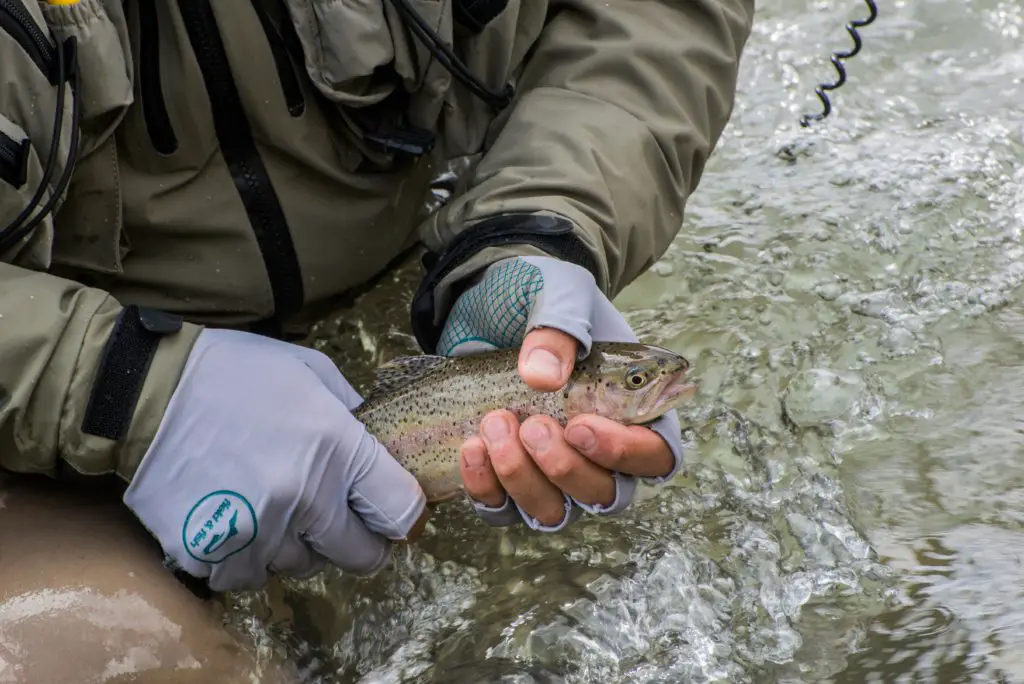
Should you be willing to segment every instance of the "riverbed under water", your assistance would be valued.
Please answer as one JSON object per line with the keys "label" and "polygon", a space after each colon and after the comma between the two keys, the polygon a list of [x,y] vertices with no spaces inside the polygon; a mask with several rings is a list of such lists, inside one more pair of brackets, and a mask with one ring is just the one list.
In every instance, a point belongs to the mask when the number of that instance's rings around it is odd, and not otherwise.
{"label": "riverbed under water", "polygon": [[[265,653],[286,653],[301,664],[308,682],[400,683],[581,682],[1024,682],[1024,265],[1024,98],[1024,10],[1013,0],[882,2],[878,21],[863,30],[864,52],[848,62],[850,82],[838,93],[833,117],[809,130],[798,127],[801,113],[817,111],[814,85],[834,77],[827,55],[850,45],[842,23],[867,13],[857,0],[760,2],[753,36],[745,53],[736,110],[688,210],[683,229],[665,257],[616,300],[643,340],[679,351],[692,361],[702,392],[682,411],[689,466],[671,486],[650,491],[622,518],[584,520],[562,535],[490,530],[456,504],[443,507],[422,543],[395,554],[394,566],[368,581],[332,574],[235,599],[234,619]],[[357,306],[322,323],[317,341],[358,384],[367,381],[374,365],[400,353],[419,353],[405,321],[417,270],[405,267]]]}

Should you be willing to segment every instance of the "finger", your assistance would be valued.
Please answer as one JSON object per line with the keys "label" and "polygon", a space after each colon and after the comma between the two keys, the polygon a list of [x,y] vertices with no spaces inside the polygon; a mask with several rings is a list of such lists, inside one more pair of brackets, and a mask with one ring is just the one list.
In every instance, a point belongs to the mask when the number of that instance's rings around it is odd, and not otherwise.
{"label": "finger", "polygon": [[564,440],[562,427],[552,418],[547,416],[534,416],[524,421],[519,431],[520,438],[546,478],[564,492],[578,501],[589,505],[610,506],[616,498],[616,486],[612,473],[583,456]]}
{"label": "finger", "polygon": [[460,470],[466,492],[470,497],[491,508],[498,508],[503,504],[506,498],[506,494],[493,469],[489,460],[485,443],[480,437],[473,436],[463,444],[460,455]]}
{"label": "finger", "polygon": [[623,342],[639,342],[638,338],[622,314],[607,297],[602,294],[594,299],[593,306],[593,324],[591,332],[593,340]]}
{"label": "finger", "polygon": [[551,328],[536,328],[525,336],[519,355],[519,371],[524,382],[532,388],[539,391],[553,391],[559,389],[565,385],[574,366],[580,343],[573,337],[559,330]]}
{"label": "finger", "polygon": [[583,357],[589,354],[592,342],[593,302],[596,295],[600,293],[593,275],[586,269],[574,263],[548,257],[519,257],[521,261],[536,269],[540,274],[541,287],[530,310],[527,326],[529,331],[537,327],[557,328],[572,336],[581,343]]}
{"label": "finger", "polygon": [[647,426],[662,437],[671,450],[673,465],[670,470],[658,476],[643,478],[646,483],[652,485],[662,484],[675,476],[682,466],[684,457],[680,422],[677,412],[673,410],[664,414]]}
{"label": "finger", "polygon": [[422,513],[406,536],[405,542],[409,543],[413,543],[419,539],[425,530],[430,517],[430,509],[426,507]]}
{"label": "finger", "polygon": [[370,531],[355,512],[350,509],[346,511],[339,511],[329,519],[323,529],[311,529],[308,534],[308,542],[312,549],[326,558],[343,570],[358,575],[373,574],[383,566],[389,556],[391,545],[385,538]]}
{"label": "finger", "polygon": [[372,434],[351,413],[343,412],[335,420],[335,426],[344,439],[339,439],[337,447],[338,453],[333,454],[330,463],[333,467],[325,476],[324,481],[340,484],[350,482],[347,503],[364,521],[368,529],[392,540],[405,540],[415,524],[426,509],[426,496],[415,477],[395,460]]}
{"label": "finger", "polygon": [[460,470],[466,491],[470,498],[477,513],[486,524],[498,527],[511,526],[524,520],[514,501],[504,490],[494,471],[487,454],[486,445],[480,437],[474,435],[465,442],[461,451]]}
{"label": "finger", "polygon": [[571,419],[565,429],[565,440],[595,463],[610,470],[643,477],[659,477],[671,471],[674,466],[674,457],[666,441],[657,433],[645,427],[636,425],[628,426],[594,415],[581,415]]}
{"label": "finger", "polygon": [[207,583],[210,589],[215,592],[238,591],[247,591],[260,589],[265,586],[269,579],[269,570],[265,569],[260,570],[252,566],[247,566],[228,562],[215,565],[208,576]]}
{"label": "finger", "polygon": [[515,500],[521,510],[546,526],[555,526],[562,522],[565,516],[565,498],[561,491],[546,478],[522,445],[518,436],[518,420],[511,412],[503,410],[489,413],[482,422],[481,431],[494,472],[505,491]]}
{"label": "finger", "polygon": [[324,568],[326,559],[317,553],[301,538],[289,535],[282,543],[269,567],[270,572],[284,575],[298,579],[304,579],[315,575]]}

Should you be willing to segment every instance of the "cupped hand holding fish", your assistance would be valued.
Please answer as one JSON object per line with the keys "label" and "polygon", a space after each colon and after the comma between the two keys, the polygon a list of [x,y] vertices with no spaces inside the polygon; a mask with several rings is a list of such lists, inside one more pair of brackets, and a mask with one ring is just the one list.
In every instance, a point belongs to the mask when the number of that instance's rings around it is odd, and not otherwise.
{"label": "cupped hand holding fish", "polygon": [[[575,415],[563,426],[551,416],[534,415],[521,422],[510,410],[488,412],[481,422],[480,435],[468,438],[463,445],[461,471],[465,489],[483,519],[493,525],[509,525],[523,520],[532,528],[544,531],[559,531],[578,517],[581,510],[596,514],[618,514],[632,502],[638,477],[657,484],[673,476],[682,463],[680,428],[675,411],[668,411],[647,426],[625,424],[594,414]],[[537,391],[555,391],[565,386],[575,365],[589,354],[594,341],[637,342],[635,333],[583,267],[548,257],[519,257],[492,264],[456,301],[440,337],[438,354],[460,356],[519,346],[518,369],[524,382]]]}

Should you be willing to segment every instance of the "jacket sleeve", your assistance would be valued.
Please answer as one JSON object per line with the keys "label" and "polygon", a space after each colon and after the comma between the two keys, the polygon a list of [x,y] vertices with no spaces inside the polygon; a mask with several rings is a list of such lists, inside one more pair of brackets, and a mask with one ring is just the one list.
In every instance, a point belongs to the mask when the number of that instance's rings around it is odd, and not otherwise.
{"label": "jacket sleeve", "polygon": [[83,422],[102,356],[124,308],[108,294],[55,276],[0,262],[0,467],[12,471],[57,476],[62,462],[82,474],[116,473],[129,480],[156,431],[198,329],[186,324],[180,332],[161,338],[141,391],[127,435],[117,440],[85,433]]}
{"label": "jacket sleeve", "polygon": [[[597,0],[552,0],[546,24],[519,79],[516,100],[493,124],[485,153],[468,180],[464,191],[428,222],[423,241],[433,249],[445,250],[459,235],[503,215],[538,213],[570,224],[586,255],[580,261],[591,269],[601,289],[612,297],[662,255],[682,225],[684,203],[697,186],[706,162],[731,115],[741,54],[750,32],[754,13],[754,0],[648,0],[628,2]],[[446,288],[501,257],[536,252],[536,248],[506,242],[506,246],[479,248],[434,282],[435,318],[451,303]]]}

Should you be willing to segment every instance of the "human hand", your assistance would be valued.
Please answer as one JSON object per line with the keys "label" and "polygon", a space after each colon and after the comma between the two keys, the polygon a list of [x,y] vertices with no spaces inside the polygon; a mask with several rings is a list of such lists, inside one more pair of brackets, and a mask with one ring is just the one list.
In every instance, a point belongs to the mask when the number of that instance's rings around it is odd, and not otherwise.
{"label": "human hand", "polygon": [[370,574],[381,567],[389,555],[390,541],[406,539],[425,510],[425,496],[415,478],[401,467],[350,412],[363,401],[326,355],[314,350],[237,331],[206,329],[199,335],[156,435],[125,494],[123,500],[160,543],[172,563],[195,577],[206,578],[214,591],[262,587],[271,572],[300,578],[315,575],[329,562],[355,574]]}
{"label": "human hand", "polygon": [[[559,531],[576,519],[581,510],[595,514],[615,514],[625,509],[633,499],[638,477],[657,484],[671,478],[681,465],[682,451],[678,418],[672,410],[648,426],[627,426],[593,415],[574,416],[563,428],[550,416],[533,416],[520,423],[510,411],[494,411],[482,419],[480,435],[472,437],[463,444],[461,470],[465,488],[483,519],[491,525],[510,525],[522,520],[535,530]],[[540,391],[554,391],[565,385],[576,361],[588,355],[592,341],[636,342],[636,335],[610,301],[600,291],[591,274],[580,266],[547,257],[519,257],[496,262],[456,301],[439,339],[438,354],[456,356],[521,345],[519,371],[525,383]]]}

